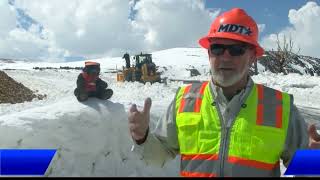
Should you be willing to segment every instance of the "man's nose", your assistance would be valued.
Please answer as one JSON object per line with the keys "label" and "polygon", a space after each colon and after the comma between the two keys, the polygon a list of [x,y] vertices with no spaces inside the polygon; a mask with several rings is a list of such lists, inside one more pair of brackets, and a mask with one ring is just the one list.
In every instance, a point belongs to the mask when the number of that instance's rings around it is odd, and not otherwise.
{"label": "man's nose", "polygon": [[231,61],[232,58],[230,57],[232,57],[227,49],[226,48],[221,56],[220,54],[220,60],[223,61]]}

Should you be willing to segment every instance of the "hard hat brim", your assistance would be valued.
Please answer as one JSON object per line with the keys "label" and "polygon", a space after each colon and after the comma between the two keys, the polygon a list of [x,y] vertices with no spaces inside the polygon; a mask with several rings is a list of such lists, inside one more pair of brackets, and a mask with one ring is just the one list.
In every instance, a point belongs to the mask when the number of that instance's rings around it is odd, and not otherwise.
{"label": "hard hat brim", "polygon": [[86,61],[85,64],[85,66],[93,66],[91,65],[96,66],[100,66],[100,64],[96,62],[88,61]]}
{"label": "hard hat brim", "polygon": [[240,41],[254,45],[256,49],[256,57],[260,57],[264,54],[264,50],[257,42],[253,42],[249,40],[244,38],[243,36],[239,36],[235,34],[227,33],[218,33],[220,34],[208,35],[206,36],[201,38],[199,41],[200,46],[201,46],[206,49],[209,49],[210,45],[210,43],[209,39],[219,38],[235,40]]}

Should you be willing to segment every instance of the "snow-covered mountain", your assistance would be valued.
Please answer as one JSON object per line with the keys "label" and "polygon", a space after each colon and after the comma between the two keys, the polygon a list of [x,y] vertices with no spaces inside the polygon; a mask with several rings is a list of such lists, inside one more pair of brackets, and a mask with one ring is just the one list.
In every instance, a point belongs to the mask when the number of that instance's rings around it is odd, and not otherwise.
{"label": "snow-covered mountain", "polygon": [[[113,89],[115,93],[109,101],[103,101],[96,99],[90,99],[84,103],[79,103],[73,95],[73,91],[76,86],[76,79],[81,70],[75,69],[59,69],[61,67],[82,67],[84,62],[49,63],[39,62],[11,61],[0,61],[0,68],[16,81],[21,83],[39,94],[46,94],[46,98],[42,100],[35,99],[31,102],[16,104],[0,104],[0,147],[5,148],[54,148],[59,149],[46,173],[46,176],[115,176],[119,177],[134,176],[179,176],[179,157],[168,163],[163,168],[159,168],[144,164],[131,150],[132,143],[128,128],[127,116],[130,105],[135,102],[141,110],[145,97],[152,97],[151,120],[151,130],[162,115],[173,98],[177,89],[184,82],[170,81],[166,84],[143,84],[135,82],[117,82],[115,70],[120,70],[125,63],[121,57],[114,58],[104,58],[93,60],[101,63],[102,72],[101,78],[109,83],[109,88]],[[264,70],[259,64],[259,69],[261,73],[253,77],[254,81],[293,94],[295,101],[307,123],[320,122],[320,77],[305,73],[301,75],[292,73],[288,75],[276,74]],[[152,53],[154,62],[159,66],[163,76],[172,79],[207,80],[210,78],[206,51],[199,48],[177,48]],[[190,69],[196,69],[201,75],[191,77]],[[58,69],[49,69],[38,70],[33,67],[49,67]],[[283,165],[282,171],[286,170]]]}

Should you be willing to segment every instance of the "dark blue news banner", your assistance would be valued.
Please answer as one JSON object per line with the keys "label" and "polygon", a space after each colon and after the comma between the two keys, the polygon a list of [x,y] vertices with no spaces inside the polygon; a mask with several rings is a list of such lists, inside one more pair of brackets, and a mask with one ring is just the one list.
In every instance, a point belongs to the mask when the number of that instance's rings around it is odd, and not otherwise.
{"label": "dark blue news banner", "polygon": [[320,175],[320,150],[297,150],[295,154],[288,167],[284,175],[309,175],[311,176],[316,175]]}
{"label": "dark blue news banner", "polygon": [[[0,149],[0,175],[5,176],[43,176],[45,173],[56,152],[56,149]],[[298,150],[295,154],[284,175],[320,175],[320,150]]]}
{"label": "dark blue news banner", "polygon": [[0,175],[5,176],[43,176],[45,173],[49,165],[55,154],[56,150],[52,149],[0,149]]}

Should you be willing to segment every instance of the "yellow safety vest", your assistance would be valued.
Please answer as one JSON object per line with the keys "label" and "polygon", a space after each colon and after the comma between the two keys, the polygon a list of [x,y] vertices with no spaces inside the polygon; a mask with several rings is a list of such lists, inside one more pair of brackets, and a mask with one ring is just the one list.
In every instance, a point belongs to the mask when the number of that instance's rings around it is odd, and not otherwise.
{"label": "yellow safety vest", "polygon": [[220,118],[214,102],[214,98],[209,86],[207,81],[206,83],[198,83],[182,87],[178,90],[175,101],[176,115],[176,122],[181,159],[181,170],[180,174],[183,176],[195,177],[200,176],[204,177],[225,176],[280,176],[279,160],[285,144],[289,119],[291,103],[291,95],[255,83],[240,111],[234,118],[233,123],[228,129],[221,126],[222,119]]}

